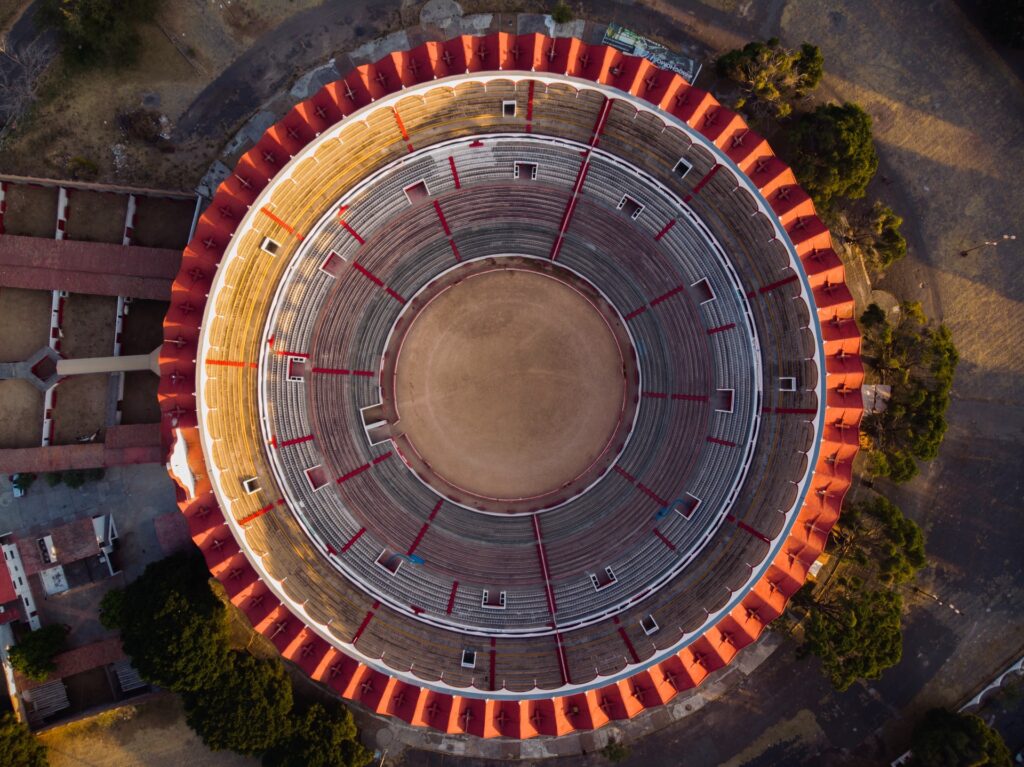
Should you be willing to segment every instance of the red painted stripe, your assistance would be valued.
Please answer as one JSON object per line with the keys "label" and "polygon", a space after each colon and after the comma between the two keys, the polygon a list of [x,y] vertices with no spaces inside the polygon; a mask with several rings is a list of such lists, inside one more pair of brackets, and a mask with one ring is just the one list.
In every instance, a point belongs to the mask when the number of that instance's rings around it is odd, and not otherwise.
{"label": "red painted stripe", "polygon": [[530,80],[528,84],[528,95],[526,119],[528,123],[532,122],[533,116],[534,93],[535,85],[535,81]]}
{"label": "red painted stripe", "polygon": [[363,527],[352,536],[343,546],[341,550],[341,554],[347,552],[359,539],[366,531],[366,527]]}
{"label": "red painted stripe", "polygon": [[818,411],[813,408],[775,408],[773,412],[777,414],[800,414],[815,415]]}
{"label": "red painted stripe", "polygon": [[620,635],[626,645],[629,652],[634,663],[640,663],[640,658],[633,644],[625,630],[621,626],[617,629]]}
{"label": "red painted stripe", "polygon": [[642,396],[647,398],[662,399],[666,398],[668,395],[665,393],[657,392],[653,392],[643,391]]}
{"label": "red painted stripe", "polygon": [[446,614],[451,614],[454,606],[455,601],[459,583],[458,581],[454,581],[452,585],[448,602],[446,610]]}
{"label": "red painted stripe", "polygon": [[324,374],[343,375],[372,376],[376,373],[372,371],[360,370],[353,370],[337,368],[313,367],[311,372],[316,373]]}
{"label": "red painted stripe", "polygon": [[798,275],[794,274],[788,277],[760,288],[759,292],[763,294],[798,280]]}
{"label": "red painted stripe", "polygon": [[496,689],[496,684],[495,680],[496,676],[496,639],[492,637],[490,640],[490,689],[492,690]]}
{"label": "red painted stripe", "polygon": [[672,219],[665,225],[655,237],[656,242],[661,240],[674,226],[676,224],[676,220]]}
{"label": "red painted stripe", "polygon": [[440,509],[443,504],[443,500],[439,499],[432,510],[428,518],[427,522],[433,521]]}
{"label": "red painted stripe", "polygon": [[260,212],[282,227],[289,233],[295,236],[300,242],[304,239],[303,235],[295,230],[292,226],[288,224],[269,210],[266,206],[260,208]]}
{"label": "red painted stripe", "polygon": [[710,335],[725,331],[731,329],[735,327],[735,323],[731,323],[724,325],[713,328],[707,330],[707,334]]}
{"label": "red painted stripe", "polygon": [[275,504],[271,503],[255,512],[244,517],[238,521],[238,524],[243,526],[262,516],[274,508]]}
{"label": "red painted stripe", "polygon": [[534,514],[532,517],[537,546],[537,550],[545,583],[546,594],[553,625],[555,624],[556,604],[550,582],[550,578],[546,560],[539,523],[538,515]]}
{"label": "red painted stripe", "polygon": [[304,443],[310,441],[314,439],[314,435],[310,434],[302,437],[295,438],[278,443],[278,447],[283,448],[292,445]]}
{"label": "red painted stripe", "polygon": [[736,523],[737,526],[750,534],[766,543],[770,543],[770,539],[749,525],[741,521],[737,520]]}
{"label": "red painted stripe", "polygon": [[410,141],[410,137],[398,112],[397,109],[393,109],[394,116],[398,127],[405,142],[406,140],[409,151],[413,152],[413,147]]}
{"label": "red painted stripe", "polygon": [[704,395],[676,394],[672,394],[671,397],[674,400],[708,402],[708,396]]}
{"label": "red painted stripe", "polygon": [[391,297],[403,304],[405,303],[405,298],[386,285],[382,280],[357,262],[353,262],[353,267],[379,287],[383,288]]}
{"label": "red painted stripe", "polygon": [[619,466],[617,465],[613,467],[615,471],[632,483],[636,481],[634,477]]}
{"label": "red painted stripe", "polygon": [[356,476],[370,468],[371,464],[367,463],[357,468],[338,478],[336,482],[340,484]]}
{"label": "red painted stripe", "polygon": [[696,184],[691,193],[691,197],[697,195],[702,189],[716,174],[722,166],[717,164]]}
{"label": "red painted stripe", "polygon": [[668,506],[668,502],[659,496],[651,489],[641,483],[637,483],[637,487],[643,492],[662,506]]}
{"label": "red painted stripe", "polygon": [[604,104],[593,129],[593,133],[590,145],[595,148],[598,144],[600,135],[603,131],[612,105],[613,99],[607,98]]}
{"label": "red painted stripe", "polygon": [[436,212],[446,236],[451,236],[451,232],[441,208],[439,201],[436,200],[432,203]]}
{"label": "red painted stripe", "polygon": [[571,680],[569,673],[567,661],[562,643],[562,639],[560,634],[557,632],[554,634],[556,643],[556,649],[558,656],[560,668],[564,684],[570,684]]}
{"label": "red painted stripe", "polygon": [[731,447],[735,447],[736,443],[729,441],[709,436],[706,438],[708,442],[724,446]]}
{"label": "red painted stripe", "polygon": [[643,313],[647,310],[647,306],[643,304],[643,306],[626,315],[624,319],[628,321]]}
{"label": "red painted stripe", "polygon": [[449,161],[451,173],[454,181],[455,189],[460,189],[461,187],[459,176],[457,170],[455,161],[454,156],[450,156]]}
{"label": "red painted stripe", "polygon": [[257,367],[257,363],[253,362],[233,361],[231,360],[209,359],[204,360],[206,364],[210,365],[242,368],[247,366],[251,368]]}
{"label": "red painted stripe", "polygon": [[[344,229],[361,245],[365,244],[365,241],[363,239],[345,220],[341,219],[340,222]],[[340,218],[340,212],[339,215]]]}
{"label": "red painted stripe", "polygon": [[388,451],[388,452],[374,458],[371,463],[375,465],[379,464],[388,459],[392,456],[392,451]]}
{"label": "red painted stripe", "polygon": [[375,611],[380,604],[380,601],[375,601],[373,607],[369,610],[356,632],[351,641],[352,645],[356,643],[374,616]]}
{"label": "red painted stripe", "polygon": [[667,547],[674,551],[676,550],[676,546],[663,534],[656,528],[654,528],[653,532]]}
{"label": "red painted stripe", "polygon": [[680,285],[668,292],[651,301],[650,304],[652,307],[680,293],[685,290],[685,286]]}
{"label": "red painted stripe", "polygon": [[589,170],[589,152],[585,152],[583,160],[579,169],[572,193],[568,201],[562,217],[559,233],[553,245],[550,258],[553,262],[557,259],[565,233],[567,230],[573,213],[577,203],[579,193],[584,183]]}
{"label": "red painted stripe", "polygon": [[457,262],[461,262],[461,258],[459,252],[455,243],[453,239],[449,238],[448,242],[452,250],[454,256]]}
{"label": "red painted stripe", "polygon": [[385,291],[393,298],[403,305],[406,301],[405,298],[389,287],[385,287]]}
{"label": "red painted stripe", "polygon": [[426,533],[429,527],[429,523],[424,523],[421,528],[418,534],[409,548],[407,552],[407,556],[411,556],[415,552]]}

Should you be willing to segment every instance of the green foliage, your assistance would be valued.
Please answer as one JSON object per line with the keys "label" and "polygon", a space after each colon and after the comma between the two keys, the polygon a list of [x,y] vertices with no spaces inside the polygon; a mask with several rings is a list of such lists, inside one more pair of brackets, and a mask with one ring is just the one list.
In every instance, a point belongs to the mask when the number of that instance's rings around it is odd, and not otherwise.
{"label": "green foliage", "polygon": [[743,95],[736,103],[736,108],[743,108],[754,114],[762,113],[775,117],[784,117],[792,113],[792,100],[805,95],[819,84],[823,74],[823,56],[816,46],[804,43],[799,51],[793,51],[782,46],[777,38],[773,38],[765,42],[751,42],[742,48],[728,52],[717,60],[716,67],[719,74],[736,82],[742,87]]}
{"label": "green foliage", "polygon": [[616,763],[621,761],[628,757],[630,753],[630,748],[612,736],[601,751],[602,755],[610,761]]}
{"label": "green foliage", "polygon": [[209,748],[216,750],[228,749],[240,754],[253,755],[269,749],[289,733],[289,716],[293,704],[291,684],[279,659],[261,660],[243,652],[230,651],[216,678],[208,680],[203,689],[187,693],[184,697],[187,722]]}
{"label": "green foliage", "polygon": [[85,469],[69,470],[61,472],[50,472],[45,475],[48,486],[54,487],[62,483],[66,484],[69,488],[77,488],[88,482],[98,481],[105,476],[105,469],[101,468],[94,468],[90,469]]}
{"label": "green foliage", "polygon": [[898,585],[911,581],[926,562],[923,532],[915,521],[904,516],[901,510],[886,498],[879,496],[868,502],[857,504],[849,504],[843,513],[843,520],[852,536],[854,549],[851,553],[855,560],[875,568],[874,578],[884,585]]}
{"label": "green foliage", "polygon": [[124,589],[119,609],[110,618],[119,621],[124,649],[143,678],[152,683],[177,692],[202,690],[218,677],[225,665],[228,653],[226,608],[209,587],[209,573],[199,553],[181,553],[151,564],[141,576]]}
{"label": "green foliage", "polygon": [[842,105],[828,104],[801,116],[794,125],[789,137],[793,158],[792,168],[801,184],[819,206],[827,209],[835,197],[861,198],[879,166],[872,136],[872,124],[870,116],[856,104],[848,103]]}
{"label": "green foliage", "polygon": [[995,39],[1013,48],[1024,48],[1024,0],[975,0],[982,23]]}
{"label": "green foliage", "polygon": [[41,0],[39,18],[41,22],[58,30],[61,38],[65,59],[74,65],[84,68],[99,66],[123,66],[132,64],[138,57],[140,40],[136,30],[137,23],[152,20],[159,6],[159,0]]}
{"label": "green foliage", "polygon": [[116,630],[121,628],[123,624],[125,615],[124,610],[125,593],[124,589],[112,589],[104,595],[101,601],[99,611],[99,618],[101,625],[110,630]]}
{"label": "green foliage", "polygon": [[861,428],[872,440],[874,449],[885,454],[885,458],[872,458],[872,469],[877,476],[887,476],[897,482],[907,481],[917,474],[916,460],[930,460],[936,457],[947,427],[945,416],[950,400],[950,392],[959,356],[949,331],[945,326],[931,327],[919,303],[904,303],[901,307],[901,318],[896,327],[871,313],[870,323],[863,323],[866,358],[878,373],[881,381],[892,385],[892,395],[888,408],[883,413],[865,415]]}
{"label": "green foliage", "polygon": [[825,600],[816,604],[805,624],[805,642],[801,649],[801,654],[812,653],[820,658],[824,669],[835,689],[843,692],[857,680],[878,678],[882,671],[899,662],[902,652],[902,638],[900,626],[902,600],[899,594],[883,590],[867,591],[855,588],[835,588]]}
{"label": "green foliage", "polygon": [[61,473],[57,472],[50,472],[45,475],[45,478],[48,486],[54,487],[62,483],[63,479]]}
{"label": "green foliage", "polygon": [[874,327],[886,321],[886,314],[877,303],[870,303],[862,314],[860,320],[861,324],[866,327]]}
{"label": "green foliage", "polygon": [[21,472],[15,475],[11,485],[24,492],[27,492],[37,478],[37,474]]}
{"label": "green foliage", "polygon": [[45,746],[39,741],[35,737],[24,724],[18,721],[13,713],[7,712],[0,717],[0,753],[3,757],[3,764],[9,767],[48,767],[49,763],[47,757]]}
{"label": "green foliage", "polygon": [[1009,767],[1012,763],[1010,751],[999,733],[977,716],[955,713],[946,709],[931,709],[914,730],[911,745],[912,756],[909,762],[910,767],[960,767],[966,765],[973,767]]}
{"label": "green foliage", "polygon": [[560,1],[554,7],[551,12],[552,19],[555,23],[562,24],[567,23],[573,20],[573,14],[571,9],[567,3]]}
{"label": "green foliage", "polygon": [[263,767],[362,767],[372,762],[372,754],[359,743],[357,730],[351,714],[346,708],[337,704],[326,707],[316,703],[302,714],[293,713],[288,735],[262,756]]}
{"label": "green foliage", "polygon": [[69,629],[66,625],[53,624],[29,633],[8,651],[8,657],[13,667],[30,678],[39,681],[45,680],[56,668],[55,657],[64,650]]}

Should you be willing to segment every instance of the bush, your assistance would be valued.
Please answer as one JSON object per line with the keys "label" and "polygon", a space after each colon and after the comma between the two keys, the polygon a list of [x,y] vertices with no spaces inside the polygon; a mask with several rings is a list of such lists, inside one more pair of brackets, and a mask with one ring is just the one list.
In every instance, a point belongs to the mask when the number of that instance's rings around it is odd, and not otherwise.
{"label": "bush", "polygon": [[105,594],[100,603],[99,618],[101,625],[110,630],[116,630],[121,628],[125,618],[124,609],[125,593],[124,589],[112,589]]}
{"label": "bush", "polygon": [[289,716],[293,705],[291,684],[280,660],[260,660],[240,651],[231,651],[219,674],[208,680],[205,688],[185,694],[186,719],[189,725],[212,751],[227,749],[241,754],[252,755],[270,749],[283,737],[287,737],[290,725]]}
{"label": "bush", "polygon": [[567,3],[563,2],[558,2],[551,11],[552,20],[556,23],[561,24],[567,23],[573,20],[574,16],[571,9]]}
{"label": "bush", "polygon": [[65,59],[71,63],[83,68],[108,65],[115,66],[131,65],[138,58],[140,40],[135,27],[141,22],[149,21],[154,17],[159,5],[159,0],[42,0],[38,17],[41,23],[56,29],[60,35]]}
{"label": "bush", "polygon": [[905,256],[907,252],[907,241],[900,231],[903,219],[890,208],[880,202],[876,202],[872,208],[870,224],[873,235],[870,251],[870,260],[875,268],[879,270],[884,270]]}
{"label": "bush", "polygon": [[630,753],[630,749],[624,744],[615,739],[613,736],[601,750],[602,755],[610,761],[616,763],[621,761],[628,757]]}
{"label": "bush", "polygon": [[338,703],[325,707],[315,703],[301,715],[292,714],[288,735],[263,755],[262,761],[263,767],[362,767],[372,761],[372,754],[361,745],[357,738],[357,730],[350,712]]}
{"label": "bush", "polygon": [[804,43],[799,51],[793,51],[782,46],[776,37],[764,42],[750,42],[744,48],[727,52],[716,61],[716,69],[721,76],[729,78],[740,85],[744,94],[736,103],[736,108],[745,108],[753,113],[762,112],[775,117],[784,117],[792,112],[792,99],[806,95],[819,84],[823,74],[823,56],[816,46]]}
{"label": "bush", "polygon": [[843,520],[853,534],[854,557],[875,569],[875,578],[885,585],[898,585],[911,581],[926,563],[923,532],[916,522],[904,516],[899,507],[883,497],[877,497],[868,502],[848,505],[843,512]]}
{"label": "bush", "polygon": [[789,138],[792,148],[793,160],[792,167],[801,185],[823,209],[827,209],[835,197],[861,198],[879,166],[872,136],[872,124],[870,116],[856,104],[847,103],[842,105],[831,104],[819,107],[813,112],[803,115],[795,124]]}
{"label": "bush", "polygon": [[123,596],[104,601],[103,610],[110,608],[109,620],[119,622],[123,646],[141,676],[149,682],[176,692],[189,692],[203,689],[220,675],[228,656],[227,613],[223,604],[210,589],[208,572],[201,556],[195,551],[174,555],[149,565],[141,576],[124,589]]}
{"label": "bush", "polygon": [[56,668],[55,657],[65,649],[69,627],[57,624],[44,627],[27,635],[9,650],[8,657],[13,667],[33,680],[44,681]]}
{"label": "bush", "polygon": [[132,111],[119,113],[117,119],[120,127],[126,136],[144,141],[153,144],[157,143],[161,138],[160,134],[162,129],[161,120],[161,115],[159,111],[141,108]]}
{"label": "bush", "polygon": [[997,767],[1010,767],[1012,761],[1010,752],[999,732],[990,727],[978,716],[956,713],[938,707],[929,711],[922,722],[914,729],[911,744],[910,767],[959,767],[963,765],[971,765]]}
{"label": "bush", "polygon": [[22,473],[15,474],[12,481],[12,485],[20,491],[27,492],[30,488],[38,476],[33,473]]}
{"label": "bush", "polygon": [[18,721],[13,713],[8,712],[0,716],[0,752],[3,756],[3,764],[9,767],[48,767],[48,761],[45,746],[39,741],[35,737],[24,724]]}

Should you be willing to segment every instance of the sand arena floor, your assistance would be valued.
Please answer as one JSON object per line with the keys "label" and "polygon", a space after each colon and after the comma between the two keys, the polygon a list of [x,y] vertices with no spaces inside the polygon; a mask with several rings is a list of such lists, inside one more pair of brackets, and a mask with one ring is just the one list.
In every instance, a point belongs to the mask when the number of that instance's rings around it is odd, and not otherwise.
{"label": "sand arena floor", "polygon": [[521,268],[502,268],[471,275],[445,288],[415,314],[398,350],[395,373],[396,431],[403,433],[418,455],[445,482],[477,497],[506,501],[539,498],[565,488],[593,469],[614,447],[615,437],[625,415],[627,394],[626,359],[632,353],[615,334],[612,320],[589,297],[559,276]]}

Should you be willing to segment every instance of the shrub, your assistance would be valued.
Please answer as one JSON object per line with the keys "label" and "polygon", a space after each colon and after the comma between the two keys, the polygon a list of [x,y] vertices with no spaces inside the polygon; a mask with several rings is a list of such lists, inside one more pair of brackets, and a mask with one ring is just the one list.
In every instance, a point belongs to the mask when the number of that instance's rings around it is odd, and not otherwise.
{"label": "shrub", "polygon": [[558,2],[551,11],[552,20],[556,23],[561,24],[567,23],[573,20],[574,16],[571,9],[567,3],[563,2]]}
{"label": "shrub", "polygon": [[872,136],[872,124],[870,116],[856,104],[847,103],[842,105],[831,104],[818,107],[815,111],[801,116],[794,126],[789,138],[792,147],[793,159],[792,167],[799,181],[817,204],[827,209],[835,197],[861,198],[879,166]]}
{"label": "shrub", "polygon": [[959,767],[963,765],[971,765],[997,767],[1010,767],[1012,761],[1010,752],[999,732],[990,727],[979,717],[969,714],[955,713],[945,709],[937,708],[929,711],[913,731],[911,746],[912,755],[908,765],[912,767]]}
{"label": "shrub", "polygon": [[334,704],[327,707],[315,704],[300,715],[292,714],[289,734],[262,756],[263,767],[362,767],[372,762],[372,754],[359,743],[357,730],[350,711],[339,704]]}
{"label": "shrub", "polygon": [[105,594],[100,603],[99,618],[101,625],[110,630],[116,630],[121,628],[124,621],[124,611],[125,593],[124,589],[112,589]]}
{"label": "shrub", "polygon": [[291,684],[279,659],[261,660],[239,651],[231,651],[216,677],[208,679],[205,687],[185,695],[186,718],[189,725],[210,749],[217,750],[228,749],[240,754],[253,755],[269,749],[289,733],[289,716],[293,704]]}
{"label": "shrub", "polygon": [[0,716],[0,752],[3,756],[3,764],[9,767],[48,767],[48,761],[45,747],[31,732],[24,723],[18,721],[13,713],[8,712]]}
{"label": "shrub", "polygon": [[823,58],[819,48],[804,42],[799,51],[793,51],[782,46],[777,38],[773,38],[765,42],[750,42],[744,48],[727,52],[716,61],[716,68],[719,74],[738,83],[743,91],[743,96],[737,101],[736,106],[755,113],[762,112],[775,117],[784,117],[792,112],[792,99],[806,95],[818,85],[823,75]]}
{"label": "shrub", "polygon": [[613,736],[601,750],[602,755],[610,761],[616,763],[621,761],[628,757],[630,753],[630,748],[616,739]]}
{"label": "shrub", "polygon": [[66,625],[53,624],[29,633],[9,650],[8,657],[13,667],[30,678],[39,681],[45,680],[56,668],[55,657],[64,650],[69,629]]}

